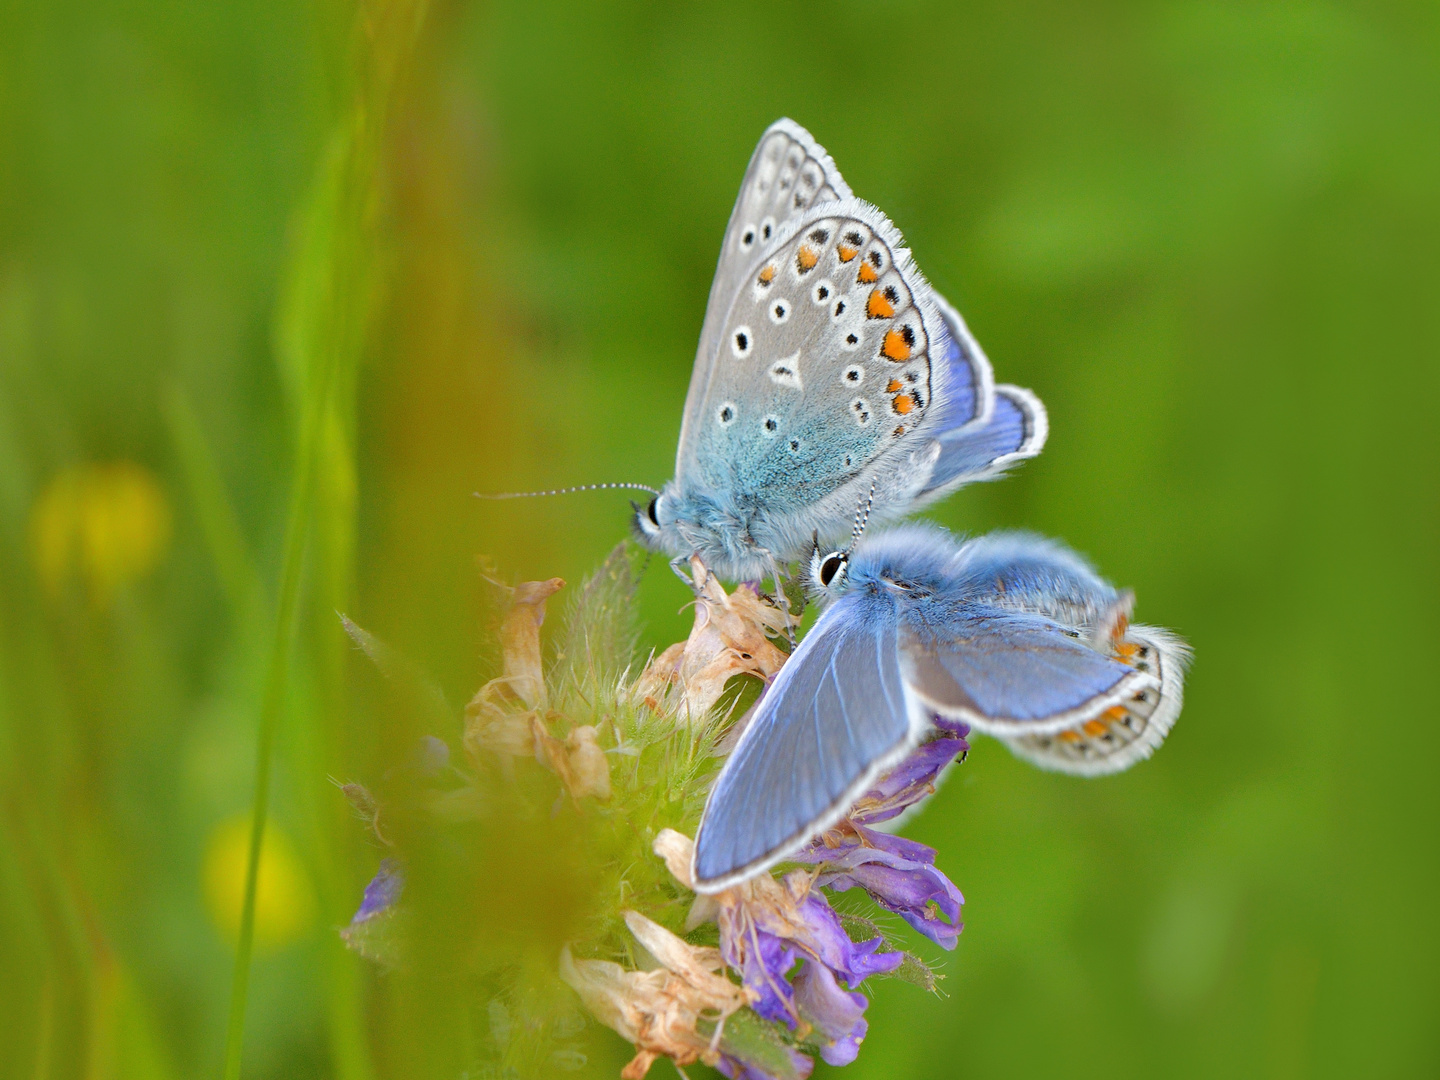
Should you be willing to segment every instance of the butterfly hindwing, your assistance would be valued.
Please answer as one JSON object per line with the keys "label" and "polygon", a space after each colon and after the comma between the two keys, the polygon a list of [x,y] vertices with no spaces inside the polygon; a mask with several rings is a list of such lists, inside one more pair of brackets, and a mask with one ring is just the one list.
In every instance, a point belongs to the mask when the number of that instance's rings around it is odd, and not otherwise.
{"label": "butterfly hindwing", "polygon": [[1150,756],[1165,738],[1182,709],[1184,670],[1190,650],[1168,631],[1131,624],[1118,644],[1138,669],[1150,672],[1156,680],[1155,685],[1141,687],[1129,698],[1082,723],[1048,735],[1025,735],[1003,740],[1016,755],[1040,767],[1073,775],[1092,776],[1119,772]]}
{"label": "butterfly hindwing", "polygon": [[1127,700],[1140,688],[1153,684],[1152,678],[1090,647],[1067,627],[1043,616],[966,602],[954,608],[943,628],[909,628],[902,638],[902,659],[907,683],[925,704],[941,715],[963,721],[982,733],[1001,736],[1052,732],[1082,723]]}
{"label": "butterfly hindwing", "polygon": [[896,607],[883,596],[852,594],[829,608],[793,654],[763,698],[711,791],[696,840],[695,875],[701,891],[716,891],[775,863],[834,822],[871,783],[913,745],[926,721],[905,691],[897,651]]}
{"label": "butterfly hindwing", "polygon": [[[1076,741],[1094,740],[1117,751],[1149,730],[1153,750],[1178,711],[1185,647],[1158,630],[1143,638],[1128,622],[1133,596],[1115,590],[1080,557],[1062,545],[1030,534],[999,532],[959,546],[945,574],[949,599],[944,616],[901,628],[902,661],[910,687],[940,714],[966,721],[981,732],[1009,739],[1023,757],[1050,756],[1062,760]],[[1111,768],[1122,768],[1140,755],[1114,757]],[[1100,756],[1099,749],[1075,752],[1087,761]]]}
{"label": "butterfly hindwing", "polygon": [[872,206],[852,200],[821,206],[793,221],[774,249],[742,283],[723,322],[724,332],[681,464],[681,481],[692,475],[704,485],[762,499],[783,514],[787,503],[813,504],[861,474],[909,433],[923,426],[932,402],[930,343],[941,322],[929,292],[892,225]]}

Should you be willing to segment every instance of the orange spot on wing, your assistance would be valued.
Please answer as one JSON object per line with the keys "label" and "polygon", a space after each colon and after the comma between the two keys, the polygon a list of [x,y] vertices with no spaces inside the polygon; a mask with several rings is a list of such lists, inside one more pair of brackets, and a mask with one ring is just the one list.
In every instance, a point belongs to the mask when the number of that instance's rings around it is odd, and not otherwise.
{"label": "orange spot on wing", "polygon": [[872,318],[888,318],[894,315],[894,306],[879,288],[871,292],[867,305],[867,315]]}
{"label": "orange spot on wing", "polygon": [[1124,706],[1117,705],[1109,708],[1102,715],[1116,721],[1122,720],[1128,712]]}
{"label": "orange spot on wing", "polygon": [[1085,722],[1082,726],[1085,734],[1095,737],[1103,735],[1107,729],[1107,725],[1098,719],[1093,719]]}
{"label": "orange spot on wing", "polygon": [[911,347],[905,340],[900,331],[891,329],[885,336],[882,348],[882,354],[892,361],[902,362],[908,359],[911,353]]}
{"label": "orange spot on wing", "polygon": [[847,263],[855,258],[859,251],[857,247],[850,246],[842,243],[837,245],[837,253],[841,261]]}
{"label": "orange spot on wing", "polygon": [[819,258],[818,252],[812,247],[808,245],[802,245],[797,252],[797,266],[801,272],[807,272],[817,265]]}
{"label": "orange spot on wing", "polygon": [[896,413],[902,415],[907,414],[913,410],[915,406],[915,400],[910,394],[902,394],[894,399],[892,403],[893,408]]}
{"label": "orange spot on wing", "polygon": [[1138,644],[1132,642],[1118,641],[1115,645],[1115,650],[1118,658],[1124,663],[1131,664],[1135,657],[1138,653],[1140,648]]}
{"label": "orange spot on wing", "polygon": [[898,379],[891,379],[886,386],[886,392],[893,393],[900,391],[903,387],[904,384]]}
{"label": "orange spot on wing", "polygon": [[776,268],[773,264],[766,267],[760,272],[758,280],[760,284],[768,286],[774,279],[776,272]]}
{"label": "orange spot on wing", "polygon": [[1079,742],[1082,737],[1079,731],[1070,729],[1059,732],[1057,737],[1062,741],[1069,743]]}
{"label": "orange spot on wing", "polygon": [[878,279],[878,275],[875,269],[868,263],[862,263],[856,279],[861,283],[873,283]]}

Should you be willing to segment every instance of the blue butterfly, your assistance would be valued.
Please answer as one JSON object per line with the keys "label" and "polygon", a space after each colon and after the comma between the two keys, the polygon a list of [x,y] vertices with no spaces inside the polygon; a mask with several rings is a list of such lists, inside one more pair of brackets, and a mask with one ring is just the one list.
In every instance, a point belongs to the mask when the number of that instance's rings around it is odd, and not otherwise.
{"label": "blue butterfly", "polygon": [[674,478],[644,507],[636,507],[635,528],[641,542],[680,561],[696,554],[723,579],[758,580],[775,575],[783,564],[803,559],[815,540],[838,541],[862,503],[881,521],[903,516],[969,482],[994,478],[1012,464],[1040,453],[1049,430],[1045,409],[1030,391],[993,384],[991,366],[958,313],[924,281],[896,229],[878,209],[854,197],[829,156],[801,126],[783,118],[766,131],[752,156],[723,240],[683,417]]}
{"label": "blue butterfly", "polygon": [[1133,595],[1109,585],[1078,555],[1056,542],[1025,533],[998,533],[962,542],[937,527],[910,524],[867,538],[850,551],[813,552],[808,570],[810,585],[828,605],[763,696],[710,792],[696,838],[694,876],[701,892],[718,891],[765,870],[838,821],[858,797],[922,741],[936,716],[963,722],[1006,743],[1017,755],[1047,769],[1087,776],[1117,772],[1152,754],[1180,714],[1188,647],[1169,632],[1129,623]]}

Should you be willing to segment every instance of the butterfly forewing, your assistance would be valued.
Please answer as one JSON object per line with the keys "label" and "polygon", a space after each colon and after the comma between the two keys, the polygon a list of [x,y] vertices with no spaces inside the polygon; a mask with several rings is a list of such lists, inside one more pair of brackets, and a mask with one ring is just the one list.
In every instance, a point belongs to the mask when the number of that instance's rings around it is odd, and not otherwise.
{"label": "butterfly forewing", "polygon": [[753,718],[712,789],[697,836],[695,870],[702,891],[713,891],[773,863],[834,822],[873,781],[877,774],[913,746],[921,730],[904,689],[897,648],[895,605],[886,597],[852,593],[823,614],[758,704]]}
{"label": "butterfly forewing", "polygon": [[720,324],[740,284],[770,251],[791,221],[818,203],[851,198],[851,192],[829,155],[802,127],[785,118],[768,128],[757,145],[743,179],[723,241],[708,304],[682,430],[681,451],[706,382],[708,367],[717,359]]}
{"label": "butterfly forewing", "polygon": [[926,287],[885,217],[857,200],[820,207],[797,220],[739,285],[722,323],[723,332],[681,461],[705,485],[773,499],[777,490],[813,502],[852,478],[923,421],[931,405],[931,329],[939,321]]}

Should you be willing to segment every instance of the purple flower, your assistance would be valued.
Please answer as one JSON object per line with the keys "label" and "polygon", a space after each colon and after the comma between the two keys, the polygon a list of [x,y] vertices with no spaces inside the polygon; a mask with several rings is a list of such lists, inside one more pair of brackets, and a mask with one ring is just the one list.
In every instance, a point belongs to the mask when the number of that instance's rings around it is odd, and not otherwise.
{"label": "purple flower", "polygon": [[399,862],[392,858],[385,858],[381,862],[376,875],[365,887],[361,905],[352,919],[351,925],[369,920],[385,913],[397,902],[403,888],[404,878]]}
{"label": "purple flower", "polygon": [[[728,1055],[722,1054],[714,1066],[717,1071],[732,1080],[775,1080],[774,1075],[759,1066]],[[814,1058],[788,1047],[786,1051],[794,1076],[800,1080],[807,1080],[814,1068]]]}
{"label": "purple flower", "polygon": [[738,970],[753,999],[751,1009],[766,1019],[783,1021],[793,1028],[799,1018],[793,985],[786,978],[798,959],[814,960],[855,988],[869,975],[893,971],[903,960],[903,953],[878,951],[885,941],[880,936],[859,944],[851,940],[825,897],[811,887],[807,874],[797,871],[778,883],[772,878],[760,878],[749,888],[736,888],[733,901],[726,893],[718,914],[721,952],[727,964]]}
{"label": "purple flower", "polygon": [[857,824],[853,833],[837,846],[813,845],[796,858],[822,864],[818,884],[841,892],[858,886],[866,890],[879,905],[901,916],[917,930],[947,950],[955,948],[963,925],[959,919],[963,896],[946,875],[934,866],[935,851],[914,841],[873,831]]}
{"label": "purple flower", "polygon": [[340,929],[340,936],[347,945],[364,956],[388,966],[398,962],[400,955],[395,933],[394,918],[404,882],[403,872],[398,860],[386,858],[381,861],[377,874],[366,886],[360,906],[349,925]]}
{"label": "purple flower", "polygon": [[839,986],[829,968],[808,960],[794,981],[796,1003],[802,1019],[811,1025],[819,1039],[821,1057],[831,1066],[842,1066],[854,1062],[869,1025],[862,1016],[869,1002],[864,994],[844,990]]}
{"label": "purple flower", "polygon": [[939,773],[958,755],[968,753],[968,726],[937,719],[938,736],[924,743],[902,762],[883,777],[855,803],[848,817],[853,821],[869,825],[892,819],[934,792]]}
{"label": "purple flower", "polygon": [[939,736],[923,744],[856,802],[847,819],[796,854],[795,860],[820,865],[819,885],[842,892],[855,887],[864,888],[879,905],[902,916],[910,925],[946,949],[955,948],[962,925],[959,918],[964,896],[935,865],[935,850],[914,841],[870,829],[866,826],[892,819],[933,792],[939,773],[959,754],[968,750],[966,725],[937,721]]}

